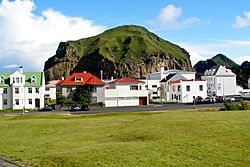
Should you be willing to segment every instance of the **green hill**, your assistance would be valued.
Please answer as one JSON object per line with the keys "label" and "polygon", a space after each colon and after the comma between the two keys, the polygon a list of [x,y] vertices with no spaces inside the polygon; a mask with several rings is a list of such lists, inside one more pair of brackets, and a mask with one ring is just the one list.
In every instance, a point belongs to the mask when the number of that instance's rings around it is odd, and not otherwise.
{"label": "green hill", "polygon": [[146,73],[160,70],[160,66],[166,66],[170,68],[193,70],[190,61],[190,56],[187,51],[180,47],[159,37],[155,34],[149,31],[143,27],[131,25],[125,25],[110,29],[96,36],[75,41],[61,42],[56,52],[56,55],[50,58],[45,64],[44,70],[47,79],[56,79],[62,76],[67,77],[74,71],[88,71],[98,76],[99,76],[101,69],[103,72],[105,77],[117,76],[118,77],[133,77],[138,78],[145,77]]}

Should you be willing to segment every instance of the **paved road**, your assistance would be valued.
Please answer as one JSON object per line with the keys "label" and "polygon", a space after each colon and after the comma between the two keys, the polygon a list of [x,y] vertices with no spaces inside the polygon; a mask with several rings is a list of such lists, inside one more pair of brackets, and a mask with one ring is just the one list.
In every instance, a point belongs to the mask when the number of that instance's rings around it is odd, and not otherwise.
{"label": "paved road", "polygon": [[[158,104],[152,105],[153,104],[146,106],[139,106],[121,107],[113,107],[103,108],[91,109],[88,111],[81,111],[73,112],[65,111],[55,110],[52,112],[38,112],[36,111],[25,113],[25,115],[34,114],[52,113],[53,114],[95,114],[100,113],[119,112],[132,112],[149,111],[153,111],[172,110],[188,109],[192,109],[195,107],[191,104]],[[219,107],[223,107],[223,103],[215,103],[211,104],[200,104],[196,105],[196,108],[208,108]],[[12,112],[14,113],[4,113],[6,114],[15,115],[19,115],[23,114],[22,112],[16,113]]]}

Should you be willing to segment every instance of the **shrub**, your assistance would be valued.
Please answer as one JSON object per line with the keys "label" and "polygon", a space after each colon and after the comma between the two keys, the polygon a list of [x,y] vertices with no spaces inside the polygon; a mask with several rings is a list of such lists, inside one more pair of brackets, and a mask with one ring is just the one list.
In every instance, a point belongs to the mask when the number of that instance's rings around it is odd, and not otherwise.
{"label": "shrub", "polygon": [[242,100],[241,99],[240,104],[236,104],[236,103],[229,102],[226,100],[225,99],[224,104],[225,110],[229,111],[232,110],[247,110],[248,109],[247,102]]}

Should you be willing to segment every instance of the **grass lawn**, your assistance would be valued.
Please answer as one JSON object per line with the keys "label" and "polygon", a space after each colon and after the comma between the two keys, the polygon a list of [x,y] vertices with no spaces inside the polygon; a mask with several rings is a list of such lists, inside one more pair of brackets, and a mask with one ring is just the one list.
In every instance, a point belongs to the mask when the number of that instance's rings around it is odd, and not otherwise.
{"label": "grass lawn", "polygon": [[33,166],[140,166],[245,166],[249,166],[250,162],[250,111],[233,111],[203,112],[185,111],[149,112],[133,113],[114,113],[94,115],[83,115],[79,116],[47,114],[45,115],[34,115],[14,116],[0,115],[0,157],[11,157],[23,163],[27,163]]}

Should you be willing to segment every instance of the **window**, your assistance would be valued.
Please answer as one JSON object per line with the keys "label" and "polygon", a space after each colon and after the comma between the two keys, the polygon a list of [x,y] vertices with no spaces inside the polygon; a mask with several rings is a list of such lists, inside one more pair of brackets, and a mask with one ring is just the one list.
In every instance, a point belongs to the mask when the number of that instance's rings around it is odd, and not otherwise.
{"label": "window", "polygon": [[23,78],[21,77],[20,79],[20,83],[22,83],[23,82]]}
{"label": "window", "polygon": [[152,85],[152,88],[157,88],[157,85]]}
{"label": "window", "polygon": [[148,85],[145,85],[145,88],[148,89]]}
{"label": "window", "polygon": [[7,88],[3,88],[3,94],[7,94]]}
{"label": "window", "polygon": [[0,81],[0,83],[4,83],[4,78],[5,77],[1,76]]}
{"label": "window", "polygon": [[174,100],[174,95],[172,93],[172,100]]}
{"label": "window", "polygon": [[15,78],[13,78],[13,83],[15,83]]}
{"label": "window", "polygon": [[32,105],[32,99],[28,99],[29,106],[30,105]]}
{"label": "window", "polygon": [[140,90],[142,90],[142,86],[140,84],[139,89]]}
{"label": "window", "polygon": [[179,84],[177,90],[178,88],[178,92],[180,92],[180,86]]}
{"label": "window", "polygon": [[199,90],[202,91],[203,91],[203,85],[199,85]]}
{"label": "window", "polygon": [[31,83],[35,83],[36,81],[36,77],[33,75],[31,78]]}
{"label": "window", "polygon": [[172,86],[172,91],[175,91],[175,86]]}
{"label": "window", "polygon": [[190,85],[187,85],[186,87],[186,91],[190,91]]}
{"label": "window", "polygon": [[19,105],[19,99],[15,99],[15,104],[18,105]]}
{"label": "window", "polygon": [[7,105],[7,99],[3,99],[3,105]]}
{"label": "window", "polygon": [[68,93],[72,92],[72,87],[67,87],[67,92],[70,92]]}
{"label": "window", "polygon": [[39,93],[39,88],[36,88],[36,93]]}
{"label": "window", "polygon": [[32,93],[32,88],[28,88],[28,93]]}
{"label": "window", "polygon": [[15,93],[18,94],[19,94],[19,88],[15,88]]}
{"label": "window", "polygon": [[138,85],[131,85],[130,88],[130,90],[138,90]]}
{"label": "window", "polygon": [[50,88],[49,87],[45,87],[46,92],[47,91],[50,91]]}
{"label": "window", "polygon": [[75,80],[77,82],[81,82],[82,80],[82,78],[80,77],[76,77]]}
{"label": "window", "polygon": [[157,94],[157,92],[153,92],[153,94]]}
{"label": "window", "polygon": [[16,77],[16,83],[19,83],[19,77]]}
{"label": "window", "polygon": [[221,85],[223,84],[219,83],[218,84],[218,89],[220,92],[221,89]]}

